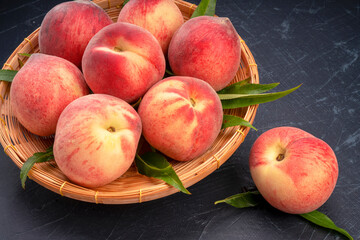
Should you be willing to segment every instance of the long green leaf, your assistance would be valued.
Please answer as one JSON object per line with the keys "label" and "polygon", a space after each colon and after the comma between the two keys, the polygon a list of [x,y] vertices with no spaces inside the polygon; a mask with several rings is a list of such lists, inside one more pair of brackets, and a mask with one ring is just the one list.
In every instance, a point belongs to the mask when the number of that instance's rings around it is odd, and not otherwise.
{"label": "long green leaf", "polygon": [[13,79],[18,71],[14,70],[9,70],[4,69],[0,70],[0,80],[3,81],[12,82],[13,80]]}
{"label": "long green leaf", "polygon": [[[265,203],[265,200],[258,191],[254,191],[250,192],[247,192],[234,195],[231,196],[222,200],[216,201],[215,204],[226,203],[237,208],[241,208],[252,207]],[[336,226],[334,222],[330,218],[324,214],[318,211],[314,211],[312,212],[298,215],[319,226],[329,229],[334,230],[347,237],[348,239],[353,240],[353,237],[345,230]]]}
{"label": "long green leaf", "polygon": [[218,91],[217,93],[221,93],[223,91],[228,91],[224,89],[231,89],[234,86],[243,86],[251,83],[251,77],[249,77],[245,79],[238,82],[234,83],[231,85],[227,87],[226,87],[223,89]]}
{"label": "long green leaf", "polygon": [[191,17],[192,18],[200,16],[205,16],[203,15],[209,16],[213,16],[215,15],[216,1],[217,0],[201,0],[201,1],[193,13]]}
{"label": "long green leaf", "polygon": [[135,103],[131,104],[132,107],[136,109],[137,109],[140,104],[140,103],[142,100],[141,96]]}
{"label": "long green leaf", "polygon": [[224,113],[223,118],[222,129],[229,127],[236,126],[242,126],[249,127],[257,131],[257,129],[251,125],[251,123],[243,119],[243,118],[231,115],[225,115]]}
{"label": "long green leaf", "polygon": [[168,75],[173,76],[175,75],[171,70],[167,69],[165,69],[165,71]]}
{"label": "long green leaf", "polygon": [[20,177],[22,186],[25,190],[25,183],[29,172],[35,163],[37,163],[49,161],[54,159],[53,152],[53,146],[51,146],[44,152],[38,152],[34,154],[29,158],[27,160],[23,165],[20,172]]}
{"label": "long green leaf", "polygon": [[19,56],[24,56],[29,57],[33,54],[25,53],[17,53]]}
{"label": "long green leaf", "polygon": [[19,66],[21,69],[24,65],[23,61],[19,58],[18,59],[17,57]]}
{"label": "long green leaf", "polygon": [[237,85],[241,86],[244,85],[252,83],[251,82],[251,77],[249,77],[245,79],[235,83],[229,86],[229,87],[233,85]]}
{"label": "long green leaf", "polygon": [[220,99],[221,99],[223,109],[230,109],[249,106],[273,101],[283,97],[289,94],[299,88],[301,85],[285,91],[272,93],[256,94],[218,94]]}
{"label": "long green leaf", "polygon": [[233,195],[222,200],[216,201],[215,204],[224,203],[226,203],[237,208],[241,208],[252,207],[256,206],[262,203],[264,200],[258,191],[254,191],[250,192],[247,192],[234,195]]}
{"label": "long green leaf", "polygon": [[319,226],[333,230],[334,230],[342,234],[348,238],[348,239],[353,240],[353,237],[345,230],[336,226],[332,220],[327,216],[324,214],[320,212],[315,210],[315,211],[308,213],[303,214],[299,214],[300,216],[313,223]]}
{"label": "long green leaf", "polygon": [[129,1],[130,0],[125,0],[123,3],[122,7],[124,7]]}
{"label": "long green leaf", "polygon": [[224,95],[227,94],[258,94],[266,92],[274,88],[279,85],[279,83],[263,84],[250,84],[252,83],[245,84],[238,82],[239,83],[235,83],[219,91],[218,90],[218,94]]}
{"label": "long green leaf", "polygon": [[191,194],[183,185],[181,181],[174,170],[171,165],[163,155],[157,152],[147,152],[141,156],[137,155],[135,161],[138,171],[141,174],[149,177],[153,177],[164,181],[170,185],[178,189],[182,192],[187,194]]}

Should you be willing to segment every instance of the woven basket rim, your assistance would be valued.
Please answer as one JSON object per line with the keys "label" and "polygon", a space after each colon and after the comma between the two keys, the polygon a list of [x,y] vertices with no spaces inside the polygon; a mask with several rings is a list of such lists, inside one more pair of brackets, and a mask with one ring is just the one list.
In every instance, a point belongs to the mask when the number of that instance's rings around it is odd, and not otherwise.
{"label": "woven basket rim", "polygon": [[[29,178],[48,189],[63,196],[83,201],[107,204],[126,204],[143,202],[161,198],[179,191],[173,187],[160,180],[146,177],[137,173],[134,167],[117,180],[103,187],[92,189],[79,186],[70,182],[61,172],[54,161],[36,164],[28,174]],[[0,94],[1,98],[0,107],[1,113],[0,140],[5,152],[20,169],[26,159],[36,152],[43,151],[53,143],[53,137],[39,137],[32,134],[21,126],[11,112],[9,92],[11,83],[0,81]],[[236,150],[241,145],[251,128],[240,126],[223,129],[211,148],[203,155],[196,159],[186,162],[173,162],[174,168],[185,187],[189,187],[203,179],[221,166]],[[39,27],[21,42],[4,64],[3,69],[19,70],[19,64],[18,58],[22,61],[26,61],[26,56],[18,56],[18,53],[32,53],[39,52],[38,44]],[[239,35],[241,46],[241,64],[233,82],[239,81],[251,76],[251,83],[259,83],[259,77],[256,63],[250,50],[243,39]],[[93,2],[103,8],[115,22],[124,0],[94,0]],[[246,108],[225,110],[225,113],[241,116],[246,120],[253,124],[258,105],[254,105]],[[188,20],[195,9],[196,5],[180,0],[174,1],[181,11],[185,20]]]}

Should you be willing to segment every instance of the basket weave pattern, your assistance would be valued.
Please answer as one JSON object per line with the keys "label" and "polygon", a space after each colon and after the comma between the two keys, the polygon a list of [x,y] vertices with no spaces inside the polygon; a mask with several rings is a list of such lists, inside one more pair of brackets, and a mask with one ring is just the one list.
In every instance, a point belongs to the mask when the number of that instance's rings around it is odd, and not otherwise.
{"label": "basket weave pattern", "polygon": [[[59,169],[54,161],[35,164],[29,174],[29,178],[48,189],[64,196],[83,201],[107,204],[124,204],[148,201],[164,197],[179,191],[160,180],[140,175],[134,165],[121,177],[108,185],[94,189],[85,188],[71,183]],[[0,81],[0,109],[1,113],[0,122],[0,140],[5,152],[20,169],[25,161],[36,152],[44,151],[53,144],[54,137],[39,137],[27,131],[17,120],[14,116],[11,108],[9,96],[11,83]],[[191,186],[207,176],[218,168],[231,156],[244,140],[249,131],[247,127],[237,126],[223,129],[211,148],[203,155],[196,159],[186,162],[172,162],[173,167],[186,188]],[[19,56],[18,53],[34,53],[39,52],[38,39],[39,28],[25,39],[15,50],[4,64],[3,69],[19,70],[19,59],[23,62],[27,61],[27,56]],[[242,54],[240,67],[232,83],[251,77],[251,83],[259,83],[257,66],[251,53],[244,40],[240,37]],[[124,0],[94,0],[94,2],[104,9],[115,23]],[[257,106],[251,106],[246,108],[226,110],[226,114],[239,116],[252,123],[255,117]],[[184,20],[188,20],[197,6],[181,0],[174,0],[183,14]]]}

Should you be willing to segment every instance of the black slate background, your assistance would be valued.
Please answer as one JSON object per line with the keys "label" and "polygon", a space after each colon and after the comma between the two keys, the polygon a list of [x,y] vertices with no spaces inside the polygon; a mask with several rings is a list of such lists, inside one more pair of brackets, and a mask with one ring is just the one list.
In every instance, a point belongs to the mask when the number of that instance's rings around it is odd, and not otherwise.
{"label": "black slate background", "polygon": [[[215,201],[240,192],[245,187],[253,186],[248,166],[248,157],[251,146],[258,136],[266,130],[280,126],[292,126],[301,128],[326,141],[335,151],[339,164],[339,178],[332,196],[319,210],[327,215],[340,227],[344,228],[356,239],[360,239],[360,149],[360,113],[360,0],[305,1],[218,0],[216,15],[229,17],[237,30],[249,47],[258,65],[261,83],[281,82],[277,90],[284,90],[302,83],[302,87],[287,97],[275,102],[263,104],[259,107],[254,124],[259,131],[251,130],[244,142],[230,159],[215,172],[190,188],[192,196],[179,193],[165,198],[140,204],[124,205],[99,205],[72,200],[52,192],[29,180],[25,191],[21,188],[18,169],[1,150],[0,158],[0,239],[63,239],[105,239],[109,240],[124,239],[346,239],[335,232],[321,228],[307,222],[298,216],[283,213],[267,205],[255,208],[237,209],[224,204],[214,205]],[[0,6],[0,63],[4,63],[13,50],[33,31],[39,27],[46,12],[62,0],[2,0]],[[200,1],[189,1],[196,4]]]}

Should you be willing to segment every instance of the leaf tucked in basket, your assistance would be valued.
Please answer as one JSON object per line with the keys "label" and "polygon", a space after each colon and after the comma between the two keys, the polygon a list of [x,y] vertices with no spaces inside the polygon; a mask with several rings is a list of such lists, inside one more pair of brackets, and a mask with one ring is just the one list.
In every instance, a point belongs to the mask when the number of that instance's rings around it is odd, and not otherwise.
{"label": "leaf tucked in basket", "polygon": [[137,155],[135,161],[137,169],[139,173],[149,177],[153,177],[164,181],[170,185],[173,186],[182,192],[187,194],[191,194],[183,185],[181,181],[174,170],[171,165],[163,155],[157,152],[147,152],[141,156]]}
{"label": "leaf tucked in basket", "polygon": [[[229,86],[217,92],[222,104],[223,109],[231,109],[243,107],[274,101],[287,95],[299,88],[301,85],[291,89],[285,91],[272,93],[264,93],[279,85],[279,83],[263,84],[254,84],[250,83],[251,78],[247,78],[246,80],[240,81]],[[235,116],[228,115],[224,115],[223,123],[222,128],[225,128],[239,125],[252,128],[256,130],[249,122],[239,117]]]}
{"label": "leaf tucked in basket", "polygon": [[25,53],[17,53],[19,56],[24,56],[29,57],[33,54]]}
{"label": "leaf tucked in basket", "polygon": [[39,152],[35,153],[29,158],[26,161],[23,165],[20,172],[20,177],[22,186],[25,190],[25,183],[29,172],[35,163],[45,162],[50,161],[54,159],[53,150],[53,146],[51,146],[44,152]]}
{"label": "leaf tucked in basket", "polygon": [[257,129],[256,128],[252,126],[252,124],[240,117],[235,116],[231,115],[225,115],[224,113],[223,118],[222,129],[229,127],[236,126],[242,126],[249,127],[257,131]]}
{"label": "leaf tucked in basket", "polygon": [[0,81],[4,81],[11,82],[13,81],[13,79],[18,71],[14,70],[7,70],[4,69],[0,70]]}
{"label": "leaf tucked in basket", "polygon": [[19,58],[18,59],[17,57],[19,66],[21,69],[24,65],[23,61]]}
{"label": "leaf tucked in basket", "polygon": [[[25,53],[17,53],[18,56],[22,56],[29,57],[33,54]],[[24,66],[24,62],[18,57],[18,63],[20,68],[22,68]]]}
{"label": "leaf tucked in basket", "polygon": [[223,94],[219,93],[219,99],[220,97],[222,103],[223,109],[231,109],[236,108],[245,107],[258,104],[274,101],[287,95],[299,88],[301,85],[285,91],[272,93],[260,93],[262,94],[246,93],[244,90],[243,93],[237,94],[239,93]]}
{"label": "leaf tucked in basket", "polygon": [[222,95],[229,94],[258,94],[266,92],[274,88],[279,85],[279,83],[263,84],[253,84],[248,82],[250,78],[241,81],[233,84],[217,92],[217,93]]}
{"label": "leaf tucked in basket", "polygon": [[166,74],[171,75],[169,76],[174,76],[175,74],[170,70],[166,68],[165,70]]}
{"label": "leaf tucked in basket", "polygon": [[140,104],[140,103],[142,99],[142,97],[141,97],[134,103],[130,105],[135,109],[137,109]]}
{"label": "leaf tucked in basket", "polygon": [[122,7],[124,7],[129,1],[130,0],[125,0],[123,3]]}
{"label": "leaf tucked in basket", "polygon": [[[262,197],[258,191],[252,191],[250,192],[246,192],[230,196],[222,200],[216,201],[215,204],[222,203],[226,203],[237,208],[255,207],[263,203],[265,203],[265,199]],[[324,214],[316,210],[308,213],[298,215],[309,221],[321,227],[327,228],[338,232],[342,234],[351,240],[353,240],[352,236],[345,230],[336,226],[330,218]]]}
{"label": "leaf tucked in basket", "polygon": [[214,16],[215,14],[216,0],[202,0],[197,7],[193,13],[191,17],[192,18],[200,16],[205,16],[203,15],[210,16]]}

